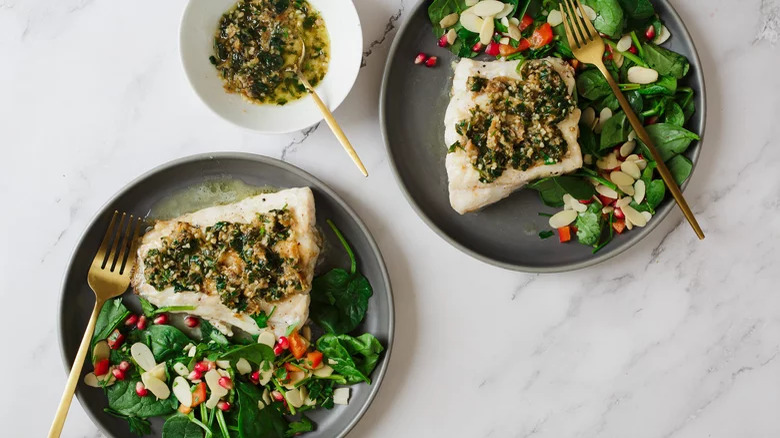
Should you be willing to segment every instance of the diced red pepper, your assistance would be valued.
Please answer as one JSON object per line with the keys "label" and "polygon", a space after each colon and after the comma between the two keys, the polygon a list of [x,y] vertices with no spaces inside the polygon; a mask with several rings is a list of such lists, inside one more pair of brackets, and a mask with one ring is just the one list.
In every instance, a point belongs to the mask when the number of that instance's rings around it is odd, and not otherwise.
{"label": "diced red pepper", "polygon": [[507,44],[499,44],[499,52],[501,56],[506,56],[529,49],[530,43],[526,38],[519,40],[517,47]]}
{"label": "diced red pepper", "polygon": [[322,363],[323,357],[323,353],[319,351],[315,350],[316,351],[309,352],[306,357],[305,362],[306,366],[311,369],[316,369]]}
{"label": "diced red pepper", "polygon": [[534,21],[532,17],[526,14],[522,18],[519,28],[522,31],[532,25]]}
{"label": "diced red pepper", "polygon": [[120,348],[125,338],[125,337],[118,329],[114,329],[114,331],[108,336],[107,341],[109,348],[115,350]]}
{"label": "diced red pepper", "polygon": [[207,387],[206,383],[201,381],[201,382],[197,384],[192,392],[192,402],[191,407],[195,407],[207,400]]}
{"label": "diced red pepper", "polygon": [[184,415],[188,415],[192,410],[192,407],[189,407],[183,404],[180,404],[177,410],[178,410],[178,412]]}
{"label": "diced red pepper", "polygon": [[308,348],[308,341],[299,334],[296,329],[296,331],[292,332],[288,338],[290,346],[290,350],[296,359],[301,359],[305,355]]}
{"label": "diced red pepper", "polygon": [[625,220],[623,219],[615,219],[612,223],[613,228],[618,234],[622,234],[626,227]]}
{"label": "diced red pepper", "polygon": [[301,371],[303,370],[297,366],[289,362],[284,364],[284,367],[289,373]]}
{"label": "diced red pepper", "polygon": [[600,194],[597,195],[600,201],[604,206],[608,206],[612,204],[617,200],[615,199],[613,199]]}
{"label": "diced red pepper", "polygon": [[107,374],[109,369],[109,359],[104,359],[100,360],[94,364],[94,374],[97,376],[102,376]]}
{"label": "diced red pepper", "polygon": [[549,23],[545,23],[535,29],[530,39],[530,44],[531,48],[536,49],[543,47],[552,42],[554,36],[552,28]]}
{"label": "diced red pepper", "polygon": [[571,228],[570,226],[566,226],[564,227],[558,228],[559,239],[561,243],[567,242],[571,240]]}

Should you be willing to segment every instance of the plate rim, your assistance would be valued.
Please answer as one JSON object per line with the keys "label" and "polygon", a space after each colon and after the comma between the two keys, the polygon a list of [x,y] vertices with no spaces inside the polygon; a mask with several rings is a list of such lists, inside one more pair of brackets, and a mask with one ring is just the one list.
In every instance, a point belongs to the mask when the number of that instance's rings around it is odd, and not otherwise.
{"label": "plate rim", "polygon": [[[548,266],[533,266],[504,262],[481,253],[463,244],[443,231],[423,210],[418,204],[400,174],[397,161],[390,145],[386,120],[387,85],[394,58],[400,47],[401,36],[411,23],[409,17],[419,12],[430,0],[418,0],[412,8],[396,34],[388,55],[382,77],[379,100],[379,121],[384,145],[396,183],[415,212],[439,237],[462,252],[484,263],[508,270],[529,273],[559,273],[580,270],[606,261],[634,247],[645,238],[665,220],[676,204],[673,200],[667,198],[654,216],[658,219],[642,229],[637,235],[623,245],[610,252],[595,254],[590,258],[579,262]],[[681,25],[684,38],[690,42],[693,54],[691,64],[697,67],[691,76],[701,84],[702,109],[697,108],[697,113],[701,119],[701,130],[696,148],[691,151],[690,158],[693,164],[691,174],[681,187],[683,193],[688,186],[697,167],[705,136],[707,117],[707,97],[705,77],[701,68],[701,62],[697,48],[688,28],[680,15],[668,0],[653,0],[657,3],[662,4],[666,11]]]}
{"label": "plate rim", "polygon": [[[372,234],[360,216],[328,185],[303,169],[278,159],[263,155],[245,152],[216,152],[194,154],[162,163],[134,178],[124,185],[104,203],[97,210],[91,217],[71,250],[68,262],[61,279],[57,316],[58,345],[62,362],[67,376],[70,372],[72,365],[65,351],[65,334],[62,317],[65,300],[65,292],[70,273],[75,263],[75,251],[82,245],[92,225],[104,215],[117,200],[144,179],[177,166],[193,162],[226,159],[236,159],[252,161],[277,167],[301,177],[312,181],[338,204],[355,222],[360,230],[364,234],[371,249],[377,258],[388,304],[388,329],[387,344],[384,351],[385,357],[374,371],[367,400],[354,417],[350,419],[346,426],[336,437],[343,438],[357,425],[374,402],[384,380],[391,358],[395,335],[395,307],[391,281],[384,258]],[[97,416],[83,406],[77,385],[74,394],[83,410],[98,429],[109,438],[117,437],[105,428]]]}

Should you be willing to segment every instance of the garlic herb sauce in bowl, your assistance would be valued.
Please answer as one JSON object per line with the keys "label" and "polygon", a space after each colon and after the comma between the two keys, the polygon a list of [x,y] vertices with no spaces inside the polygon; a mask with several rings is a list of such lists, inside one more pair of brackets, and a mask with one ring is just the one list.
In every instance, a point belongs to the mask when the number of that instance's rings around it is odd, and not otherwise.
{"label": "garlic herb sauce in bowl", "polygon": [[210,62],[216,67],[227,91],[239,94],[253,103],[283,105],[306,94],[306,90],[292,70],[296,67],[302,50],[301,41],[306,44],[305,59],[302,65],[302,73],[313,86],[317,85],[327,73],[330,54],[328,33],[321,15],[305,0],[240,0],[221,17],[214,39],[214,54],[209,57]]}

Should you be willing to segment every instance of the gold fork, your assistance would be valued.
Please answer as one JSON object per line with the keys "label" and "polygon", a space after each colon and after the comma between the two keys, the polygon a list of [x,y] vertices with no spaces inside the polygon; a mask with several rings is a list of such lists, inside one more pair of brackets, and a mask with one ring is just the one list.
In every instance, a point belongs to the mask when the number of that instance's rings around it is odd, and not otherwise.
{"label": "gold fork", "polygon": [[287,70],[296,74],[299,80],[311,95],[322,114],[326,122],[345,150],[364,176],[367,177],[368,173],[357,153],[335,119],[332,113],[321,99],[316,91],[302,73],[302,67],[305,57],[305,52],[306,48],[303,40],[299,38],[302,47],[301,54],[295,67]]}
{"label": "gold fork", "polygon": [[122,294],[128,287],[130,280],[130,274],[135,263],[136,257],[137,240],[141,224],[141,217],[135,218],[130,214],[126,223],[127,213],[122,213],[118,223],[117,219],[119,212],[115,211],[112,217],[106,233],[89,270],[87,280],[96,297],[96,302],[77,354],[72,366],[60,404],[49,432],[48,438],[59,437],[61,433],[86,356],[89,349],[96,322],[101,309],[107,300]]}
{"label": "gold fork", "polygon": [[[704,239],[704,234],[661,156],[645,129],[602,61],[605,49],[605,43],[588,18],[580,0],[562,0],[560,6],[564,25],[569,44],[575,57],[582,62],[596,66],[604,76],[616,96],[619,103],[639,139],[646,145],[657,165],[657,169],[666,186],[670,191],[674,199],[699,238]],[[581,15],[577,18],[577,8]]]}

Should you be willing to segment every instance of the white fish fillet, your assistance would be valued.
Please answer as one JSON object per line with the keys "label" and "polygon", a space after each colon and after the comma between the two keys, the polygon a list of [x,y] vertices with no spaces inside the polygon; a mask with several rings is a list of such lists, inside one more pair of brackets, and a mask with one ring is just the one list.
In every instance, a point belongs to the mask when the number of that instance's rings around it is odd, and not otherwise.
{"label": "white fish fillet", "polygon": [[[294,188],[272,193],[253,196],[232,204],[210,207],[166,221],[160,221],[155,224],[154,228],[144,235],[138,249],[138,257],[131,284],[136,292],[158,307],[173,306],[194,306],[195,310],[186,312],[213,321],[218,328],[235,326],[251,334],[258,334],[260,330],[255,321],[248,315],[235,312],[223,304],[218,294],[210,295],[202,292],[186,291],[174,292],[173,286],[159,291],[147,282],[144,273],[144,259],[148,251],[162,246],[161,238],[172,233],[177,222],[186,222],[203,228],[221,221],[237,223],[251,223],[258,213],[264,213],[274,209],[283,209],[286,205],[296,219],[292,227],[293,238],[298,241],[303,269],[307,280],[306,284],[311,284],[317,259],[320,251],[319,235],[315,227],[315,208],[313,194],[309,188]],[[310,289],[306,289],[275,302],[261,302],[261,307],[268,314],[276,307],[268,321],[269,326],[277,336],[283,335],[289,326],[294,325],[300,327],[307,321],[310,299],[309,295]]]}
{"label": "white fish fillet", "polygon": [[[451,206],[460,214],[474,211],[505,198],[531,181],[541,178],[572,172],[582,166],[582,154],[578,143],[580,110],[576,108],[569,116],[557,125],[568,145],[567,153],[560,162],[550,165],[538,165],[523,171],[509,167],[499,178],[489,183],[481,183],[479,173],[474,169],[467,153],[462,148],[446,155],[446,166],[449,183],[449,193]],[[513,79],[522,79],[521,75],[516,71],[519,61],[504,61],[482,62],[464,58],[455,67],[452,90],[452,97],[445,114],[445,143],[447,147],[460,140],[461,136],[455,131],[455,126],[459,121],[470,118],[469,110],[478,105],[485,105],[488,101],[487,95],[480,94],[475,97],[467,88],[468,77],[477,76],[486,78],[505,77]],[[574,92],[575,84],[573,69],[564,61],[558,58],[547,58],[528,62],[547,62],[560,74],[568,88],[570,94]]]}

